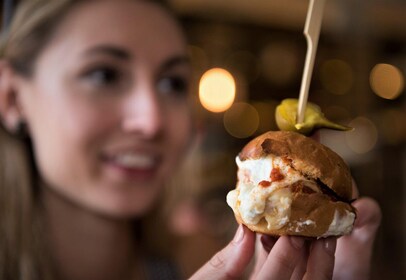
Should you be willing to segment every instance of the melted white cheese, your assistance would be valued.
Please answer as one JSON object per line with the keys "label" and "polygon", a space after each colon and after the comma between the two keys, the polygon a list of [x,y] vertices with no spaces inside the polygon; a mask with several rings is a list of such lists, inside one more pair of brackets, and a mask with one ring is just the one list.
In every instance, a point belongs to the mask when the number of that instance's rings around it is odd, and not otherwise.
{"label": "melted white cheese", "polygon": [[340,215],[340,214],[336,209],[332,223],[330,225],[328,230],[322,236],[322,237],[346,234],[350,233],[353,227],[353,225],[355,218],[355,214],[346,210],[345,211],[345,215]]}
{"label": "melted white cheese", "polygon": [[[244,223],[254,225],[264,218],[269,229],[279,229],[289,222],[292,199],[292,194],[289,188],[284,188],[298,181],[307,181],[306,186],[310,187],[316,192],[320,192],[315,182],[310,181],[297,171],[290,166],[283,159],[269,155],[267,158],[257,159],[252,159],[241,161],[237,156],[236,161],[238,168],[238,181],[236,189],[229,192],[227,196],[227,202],[234,212],[239,214]],[[346,211],[346,215],[341,215],[336,211],[333,220],[325,234],[321,237],[328,236],[346,234],[351,232],[356,214]],[[272,182],[271,177],[271,172],[273,168],[279,168],[279,172],[285,177],[281,180]],[[296,223],[296,232],[301,232],[303,227],[316,224],[311,220],[306,220],[301,222]],[[266,181],[271,182],[269,186],[261,186],[261,181]]]}
{"label": "melted white cheese", "polygon": [[[227,196],[227,203],[234,211],[240,215],[244,223],[255,225],[263,218],[265,218],[268,228],[279,229],[289,221],[290,213],[290,209],[292,201],[292,194],[289,188],[284,188],[298,181],[308,181],[311,188],[318,192],[320,192],[314,182],[308,180],[301,174],[288,165],[283,159],[269,155],[267,158],[257,159],[249,159],[242,162],[237,156],[236,161],[238,168],[238,181],[236,189],[229,192]],[[278,168],[284,179],[275,181],[271,181],[271,172],[273,168]],[[270,185],[265,187],[260,184],[263,181],[268,181]]]}

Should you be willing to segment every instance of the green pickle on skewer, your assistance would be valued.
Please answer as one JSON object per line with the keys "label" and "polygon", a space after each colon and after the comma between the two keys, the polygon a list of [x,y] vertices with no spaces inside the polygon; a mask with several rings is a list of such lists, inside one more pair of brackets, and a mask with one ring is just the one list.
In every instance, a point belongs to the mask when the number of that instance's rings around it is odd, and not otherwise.
{"label": "green pickle on skewer", "polygon": [[325,128],[343,131],[348,131],[353,129],[347,126],[341,125],[333,122],[327,119],[322,112],[319,106],[313,103],[308,102],[305,111],[304,122],[296,124],[297,115],[298,99],[284,99],[277,107],[275,113],[276,122],[279,129],[285,131],[293,131],[298,132],[305,135],[310,135],[317,129],[321,128]]}

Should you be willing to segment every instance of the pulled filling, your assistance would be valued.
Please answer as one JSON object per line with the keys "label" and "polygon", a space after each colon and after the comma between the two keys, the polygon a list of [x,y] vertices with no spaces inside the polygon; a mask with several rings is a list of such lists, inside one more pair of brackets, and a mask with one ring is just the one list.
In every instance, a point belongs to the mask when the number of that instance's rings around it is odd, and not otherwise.
{"label": "pulled filling", "polygon": [[[333,191],[326,190],[315,181],[307,178],[298,171],[291,167],[289,160],[284,158],[276,157],[270,155],[266,158],[258,159],[250,159],[242,161],[237,156],[236,161],[238,167],[238,171],[237,175],[238,179],[237,187],[227,195],[227,202],[234,212],[239,214],[244,223],[254,225],[258,224],[261,220],[265,220],[267,225],[268,229],[279,229],[289,223],[291,214],[292,198],[294,193],[298,193],[311,194],[316,193],[328,195],[332,201],[336,201],[340,199],[335,196]],[[336,212],[334,218],[325,235],[336,233],[346,229],[351,230],[355,215],[348,211],[344,216]],[[309,220],[300,221],[295,224],[295,232],[301,232],[303,227],[315,225],[315,221]]]}

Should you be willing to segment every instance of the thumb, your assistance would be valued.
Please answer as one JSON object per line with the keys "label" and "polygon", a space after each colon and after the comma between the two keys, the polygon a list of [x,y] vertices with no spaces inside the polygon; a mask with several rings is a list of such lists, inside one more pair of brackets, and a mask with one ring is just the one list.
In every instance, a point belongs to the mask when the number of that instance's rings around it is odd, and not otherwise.
{"label": "thumb", "polygon": [[255,233],[251,232],[249,229],[242,225],[240,225],[232,241],[224,248],[215,255],[189,279],[193,280],[204,279],[223,280],[240,278],[244,272],[245,269],[249,264],[254,252],[255,242]]}
{"label": "thumb", "polygon": [[353,205],[357,210],[358,218],[355,222],[355,229],[358,230],[364,229],[371,233],[375,233],[379,226],[382,218],[382,215],[380,207],[377,202],[373,199],[368,197],[364,197],[354,201]]}
{"label": "thumb", "polygon": [[334,279],[368,279],[370,272],[370,264],[373,251],[373,245],[382,216],[380,208],[377,202],[370,198],[365,197],[355,201],[353,205],[357,210],[357,218],[354,227],[353,232],[349,235],[339,238],[337,244],[335,269],[334,274]]}

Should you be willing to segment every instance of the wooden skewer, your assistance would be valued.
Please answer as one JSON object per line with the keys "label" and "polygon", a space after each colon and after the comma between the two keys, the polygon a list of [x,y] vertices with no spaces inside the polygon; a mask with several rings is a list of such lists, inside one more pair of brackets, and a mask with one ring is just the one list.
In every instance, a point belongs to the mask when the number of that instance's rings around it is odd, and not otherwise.
{"label": "wooden skewer", "polygon": [[304,29],[304,34],[306,38],[307,44],[307,50],[305,63],[300,92],[299,99],[297,115],[296,124],[303,123],[304,119],[309,90],[313,69],[316,54],[320,32],[323,15],[325,0],[310,0],[309,6],[307,14],[306,21]]}

